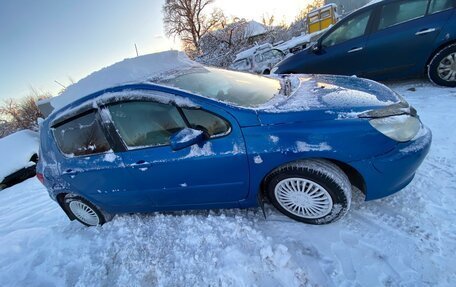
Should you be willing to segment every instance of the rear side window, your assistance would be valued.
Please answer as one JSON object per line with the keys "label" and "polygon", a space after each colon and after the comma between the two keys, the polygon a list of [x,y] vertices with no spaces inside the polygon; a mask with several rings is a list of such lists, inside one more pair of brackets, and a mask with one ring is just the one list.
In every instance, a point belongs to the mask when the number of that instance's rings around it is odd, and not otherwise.
{"label": "rear side window", "polygon": [[429,0],[404,0],[402,1],[394,2],[383,6],[382,8],[379,25],[379,30],[383,29],[402,23],[424,16],[426,12]]}
{"label": "rear side window", "polygon": [[219,117],[206,111],[193,109],[186,109],[182,109],[185,116],[193,129],[202,130],[209,133],[210,136],[213,137],[219,136],[227,134],[230,130],[230,126],[226,121]]}
{"label": "rear side window", "polygon": [[170,144],[170,136],[186,127],[185,123],[176,107],[172,105],[150,102],[125,102],[115,104],[108,106],[113,123],[119,134],[127,146],[131,148],[137,148],[159,146]]}
{"label": "rear side window", "polygon": [[111,149],[110,148],[109,144],[97,120],[96,119],[95,112],[91,112],[82,116],[81,116],[54,127],[53,132],[58,146],[64,155],[73,156],[85,156],[105,152]]}
{"label": "rear side window", "polygon": [[332,32],[322,41],[322,45],[325,47],[333,46],[344,42],[364,35],[371,15],[371,11],[368,11],[352,18],[342,24]]}
{"label": "rear side window", "polygon": [[428,14],[432,14],[447,10],[454,7],[454,0],[431,0],[431,1]]}

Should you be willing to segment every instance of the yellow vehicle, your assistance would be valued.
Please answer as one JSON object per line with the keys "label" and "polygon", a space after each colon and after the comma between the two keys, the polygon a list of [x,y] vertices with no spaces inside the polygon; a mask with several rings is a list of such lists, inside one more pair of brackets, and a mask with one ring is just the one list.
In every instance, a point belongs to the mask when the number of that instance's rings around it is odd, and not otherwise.
{"label": "yellow vehicle", "polygon": [[311,11],[307,16],[307,20],[308,34],[314,33],[323,30],[336,23],[338,19],[337,12],[337,4],[331,3]]}

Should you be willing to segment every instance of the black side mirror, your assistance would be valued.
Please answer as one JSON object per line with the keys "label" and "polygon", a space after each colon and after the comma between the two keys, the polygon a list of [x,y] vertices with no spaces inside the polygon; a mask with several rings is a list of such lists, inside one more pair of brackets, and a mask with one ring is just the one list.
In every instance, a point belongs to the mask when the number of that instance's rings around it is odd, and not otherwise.
{"label": "black side mirror", "polygon": [[319,41],[317,42],[312,46],[312,50],[314,53],[318,53],[321,49],[321,44]]}
{"label": "black side mirror", "polygon": [[206,139],[206,136],[203,131],[193,129],[189,128],[185,128],[171,136],[170,141],[170,145],[172,149],[172,150],[176,151],[202,142]]}

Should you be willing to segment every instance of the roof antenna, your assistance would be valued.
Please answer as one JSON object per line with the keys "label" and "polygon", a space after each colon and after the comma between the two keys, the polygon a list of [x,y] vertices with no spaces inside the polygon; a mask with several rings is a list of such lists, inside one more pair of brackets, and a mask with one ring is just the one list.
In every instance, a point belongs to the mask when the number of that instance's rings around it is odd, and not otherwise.
{"label": "roof antenna", "polygon": [[68,88],[56,80],[53,81],[65,89]]}
{"label": "roof antenna", "polygon": [[134,44],[135,48],[137,57],[139,56],[138,49],[136,43]]}

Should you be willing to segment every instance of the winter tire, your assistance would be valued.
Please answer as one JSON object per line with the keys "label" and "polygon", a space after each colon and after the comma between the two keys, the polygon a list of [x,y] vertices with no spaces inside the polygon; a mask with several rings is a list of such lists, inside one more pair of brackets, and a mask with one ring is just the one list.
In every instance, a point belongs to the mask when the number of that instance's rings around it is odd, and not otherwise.
{"label": "winter tire", "polygon": [[267,195],[274,206],[281,212],[291,218],[301,222],[318,225],[331,223],[336,221],[342,217],[348,212],[351,202],[351,185],[348,178],[342,170],[337,166],[326,160],[307,160],[294,163],[277,169],[271,173],[267,180]]}
{"label": "winter tire", "polygon": [[429,64],[428,69],[428,76],[430,80],[434,83],[438,85],[450,87],[456,87],[456,44],[454,44],[444,48],[437,53],[433,58]]}
{"label": "winter tire", "polygon": [[78,221],[87,226],[96,226],[104,224],[107,220],[101,211],[94,205],[85,199],[79,196],[76,196],[69,194],[65,196],[64,203],[66,208]]}

